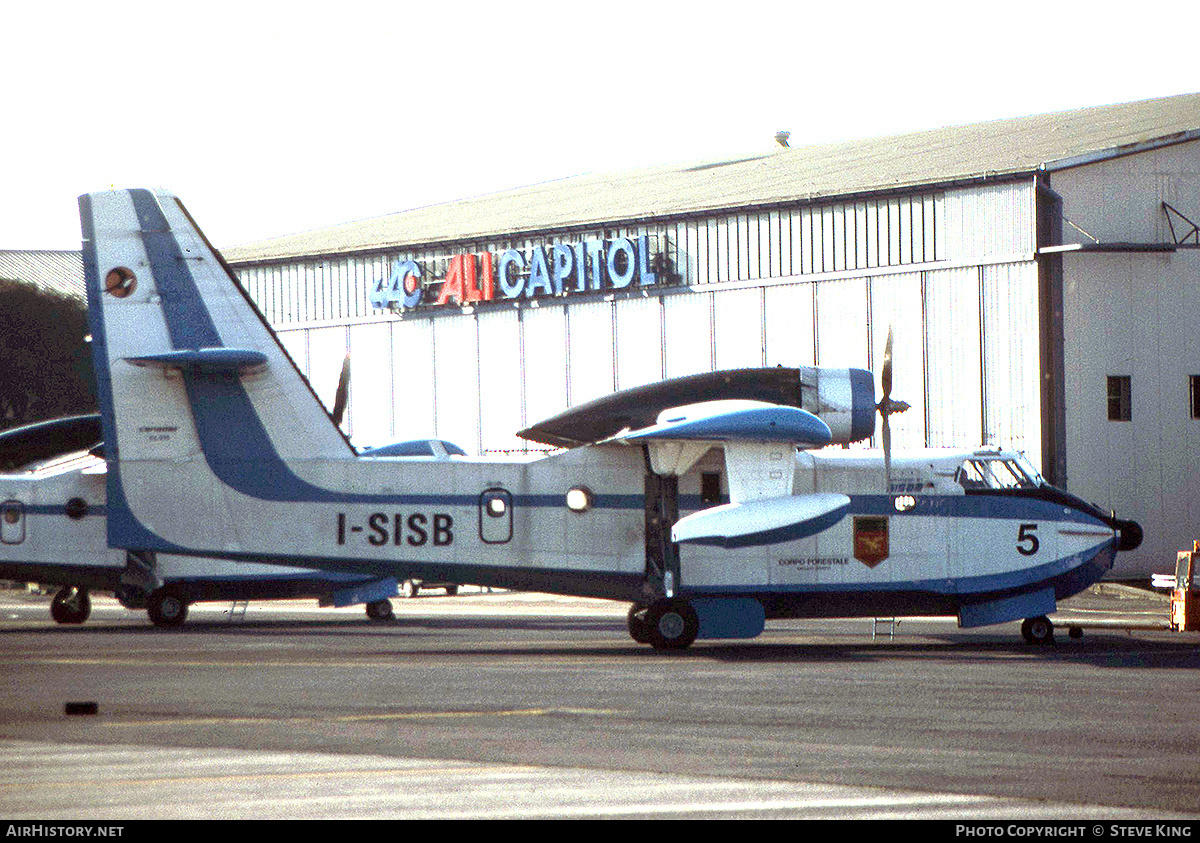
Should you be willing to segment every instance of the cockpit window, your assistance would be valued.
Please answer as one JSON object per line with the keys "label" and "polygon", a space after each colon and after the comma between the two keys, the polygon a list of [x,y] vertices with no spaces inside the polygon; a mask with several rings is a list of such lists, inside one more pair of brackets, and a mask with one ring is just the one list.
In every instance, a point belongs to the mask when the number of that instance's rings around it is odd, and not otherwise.
{"label": "cockpit window", "polygon": [[1044,481],[1039,472],[1025,456],[1021,455],[1015,461],[1016,465],[1034,486],[1039,486],[1044,485]]}
{"label": "cockpit window", "polygon": [[1005,459],[969,459],[959,468],[955,480],[966,489],[1002,489],[1035,488],[1043,485],[1040,476],[1028,461],[1024,459],[1003,458]]}

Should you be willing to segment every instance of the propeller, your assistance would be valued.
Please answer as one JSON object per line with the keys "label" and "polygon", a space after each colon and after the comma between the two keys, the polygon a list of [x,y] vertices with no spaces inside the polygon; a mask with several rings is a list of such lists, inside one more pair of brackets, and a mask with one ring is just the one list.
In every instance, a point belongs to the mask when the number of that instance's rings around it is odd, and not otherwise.
{"label": "propeller", "polygon": [[886,490],[890,495],[891,489],[891,432],[889,418],[892,414],[904,412],[911,407],[908,403],[891,399],[893,358],[892,354],[893,340],[893,329],[889,326],[881,374],[881,386],[882,396],[876,407],[881,417],[882,427],[881,434],[885,465]]}
{"label": "propeller", "polygon": [[350,355],[346,354],[339,378],[331,415],[337,428],[341,426],[348,403],[348,397],[350,373]]}

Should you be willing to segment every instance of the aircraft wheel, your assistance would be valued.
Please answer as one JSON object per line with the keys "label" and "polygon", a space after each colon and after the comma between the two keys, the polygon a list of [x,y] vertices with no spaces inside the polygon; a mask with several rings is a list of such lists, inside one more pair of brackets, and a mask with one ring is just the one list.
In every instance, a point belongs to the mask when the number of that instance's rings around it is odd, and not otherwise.
{"label": "aircraft wheel", "polygon": [[419,583],[415,580],[407,579],[400,585],[400,594],[406,598],[411,598],[416,596],[419,590]]}
{"label": "aircraft wheel", "polygon": [[154,591],[149,598],[147,608],[150,619],[156,626],[165,627],[177,627],[183,624],[187,616],[188,606],[187,600],[179,590],[168,586]]}
{"label": "aircraft wheel", "polygon": [[90,599],[86,590],[78,589],[71,587],[64,587],[55,596],[51,605],[51,616],[59,624],[81,624],[90,616]]}
{"label": "aircraft wheel", "polygon": [[390,620],[394,618],[393,607],[389,600],[384,599],[366,604],[366,612],[369,618],[373,620]]}
{"label": "aircraft wheel", "polygon": [[675,599],[663,599],[651,606],[647,613],[647,618],[650,629],[650,643],[656,650],[683,650],[692,644],[698,633],[698,617],[690,604],[683,600]]}
{"label": "aircraft wheel", "polygon": [[459,589],[459,585],[448,585],[445,590],[448,596],[457,596]]}
{"label": "aircraft wheel", "polygon": [[1032,644],[1048,644],[1054,641],[1054,625],[1046,616],[1039,617],[1027,619],[1022,623],[1021,632],[1026,641]]}
{"label": "aircraft wheel", "polygon": [[648,617],[648,607],[643,604],[634,604],[630,607],[627,619],[629,632],[632,638],[637,644],[651,644],[651,629]]}

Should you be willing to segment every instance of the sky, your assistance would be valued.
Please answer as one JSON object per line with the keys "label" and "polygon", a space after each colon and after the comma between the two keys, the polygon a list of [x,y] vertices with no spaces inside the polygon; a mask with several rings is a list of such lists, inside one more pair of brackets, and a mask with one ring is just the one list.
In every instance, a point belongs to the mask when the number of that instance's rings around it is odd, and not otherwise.
{"label": "sky", "polygon": [[718,5],[661,0],[454,2],[429,3],[339,2],[61,2],[46,0],[5,11],[5,63],[0,78],[0,249],[79,249],[78,194],[115,187],[167,188],[181,198],[218,249],[575,175],[770,152],[776,131],[789,130],[793,147],[1200,91],[1194,48],[1200,3],[1159,0],[1144,9],[1118,11],[1085,4],[933,2],[839,4],[748,0]]}

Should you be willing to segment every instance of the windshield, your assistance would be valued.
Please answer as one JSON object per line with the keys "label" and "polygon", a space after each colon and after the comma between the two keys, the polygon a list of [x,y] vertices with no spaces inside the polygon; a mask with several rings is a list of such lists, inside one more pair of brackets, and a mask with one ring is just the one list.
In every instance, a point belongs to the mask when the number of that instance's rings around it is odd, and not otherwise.
{"label": "windshield", "polygon": [[956,477],[957,482],[966,489],[1003,489],[1036,488],[1042,485],[1041,476],[1025,458],[973,458],[965,461],[958,471]]}

